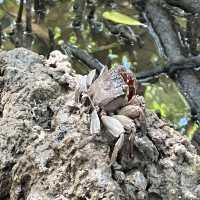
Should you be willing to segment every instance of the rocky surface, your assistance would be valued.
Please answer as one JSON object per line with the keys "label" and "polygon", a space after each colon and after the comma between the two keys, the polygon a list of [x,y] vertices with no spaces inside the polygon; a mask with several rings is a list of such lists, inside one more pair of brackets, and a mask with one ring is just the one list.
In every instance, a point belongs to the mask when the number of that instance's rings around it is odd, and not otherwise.
{"label": "rocky surface", "polygon": [[[89,115],[81,111],[79,106],[74,103],[74,90],[78,76],[71,68],[66,56],[60,59],[60,53],[53,55],[52,59],[46,62],[44,58],[30,51],[21,48],[6,52],[0,52],[0,89],[1,93],[0,104],[0,183],[0,199],[5,200],[98,200],[148,200],[175,200],[179,199],[188,200],[200,200],[200,158],[196,153],[194,148],[187,139],[167,126],[162,126],[162,122],[152,113],[147,113],[148,134],[144,136],[137,131],[134,143],[134,156],[131,160],[126,144],[122,149],[116,163],[111,167],[109,166],[110,156],[114,144],[107,141],[105,131],[93,141],[88,140],[87,145],[81,145],[90,138],[89,127]],[[54,61],[57,55],[59,62]]]}

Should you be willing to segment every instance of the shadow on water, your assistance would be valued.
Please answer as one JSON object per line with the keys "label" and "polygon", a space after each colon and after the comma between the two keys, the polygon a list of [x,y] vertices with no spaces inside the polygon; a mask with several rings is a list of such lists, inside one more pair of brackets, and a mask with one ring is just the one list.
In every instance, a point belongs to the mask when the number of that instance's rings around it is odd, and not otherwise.
{"label": "shadow on water", "polygon": [[[86,17],[89,11],[85,11],[86,14],[80,29],[75,29],[72,27],[72,23],[75,17],[73,10],[73,0],[62,0],[58,1],[48,1],[51,3],[46,6],[46,15],[44,22],[37,24],[33,16],[32,28],[34,35],[34,39],[32,45],[32,50],[40,54],[47,55],[49,51],[49,40],[48,29],[52,30],[57,45],[67,42],[79,47],[85,49],[104,64],[111,66],[118,64],[124,65],[133,71],[138,72],[155,67],[158,65],[162,65],[163,61],[159,56],[156,45],[145,27],[133,27],[131,28],[134,33],[139,36],[140,40],[131,44],[124,40],[118,35],[111,34],[101,23],[103,21],[102,14],[105,11],[113,9],[112,7],[121,13],[137,18],[138,14],[130,4],[126,1],[119,1],[115,4],[106,6],[101,2],[95,13],[96,20],[98,23],[93,26],[87,22]],[[158,82],[154,83],[144,83],[144,94],[147,105],[149,109],[157,112],[163,118],[171,122],[181,132],[191,136],[197,127],[195,123],[191,121],[190,109],[183,97],[178,90],[174,82],[166,76],[161,76]],[[15,47],[10,38],[19,7],[18,3],[13,0],[4,0],[4,2],[0,4],[0,18],[4,36],[2,43],[2,49],[12,49]],[[85,73],[88,71],[87,67],[78,61],[74,61],[74,67],[77,72],[81,73]],[[23,16],[23,21],[25,21],[25,16]]]}

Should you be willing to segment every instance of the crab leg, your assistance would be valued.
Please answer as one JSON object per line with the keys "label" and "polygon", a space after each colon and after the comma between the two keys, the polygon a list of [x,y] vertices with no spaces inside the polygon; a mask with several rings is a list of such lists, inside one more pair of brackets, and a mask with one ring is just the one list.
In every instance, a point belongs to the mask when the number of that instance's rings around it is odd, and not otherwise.
{"label": "crab leg", "polygon": [[130,147],[130,157],[133,158],[134,156],[133,150],[133,146],[135,138],[135,134],[136,130],[132,130],[129,137]]}
{"label": "crab leg", "polygon": [[85,76],[80,75],[78,79],[75,91],[75,100],[78,104],[80,101],[81,94],[82,96],[85,92],[86,95],[88,87],[91,85],[95,78],[96,74],[96,70],[91,70],[93,71],[90,71],[88,75],[83,75]]}
{"label": "crab leg", "polygon": [[90,86],[93,82],[95,78],[96,74],[96,70],[92,70],[92,72],[91,70],[87,76],[87,87],[91,87]]}
{"label": "crab leg", "polygon": [[103,115],[101,118],[101,120],[108,131],[110,133],[116,138],[120,137],[121,134],[125,133],[125,131],[124,127],[119,120],[118,120],[114,118],[109,116]]}
{"label": "crab leg", "polygon": [[124,141],[124,133],[122,133],[116,143],[114,147],[114,149],[112,153],[111,158],[110,165],[111,165],[116,161],[118,154],[119,150],[122,148]]}
{"label": "crab leg", "polygon": [[96,109],[95,108],[91,114],[90,130],[91,135],[96,135],[100,133],[100,120],[97,113]]}
{"label": "crab leg", "polygon": [[84,76],[80,76],[78,79],[75,91],[75,102],[77,103],[81,102],[80,101],[81,94],[87,91],[87,77],[86,75]]}

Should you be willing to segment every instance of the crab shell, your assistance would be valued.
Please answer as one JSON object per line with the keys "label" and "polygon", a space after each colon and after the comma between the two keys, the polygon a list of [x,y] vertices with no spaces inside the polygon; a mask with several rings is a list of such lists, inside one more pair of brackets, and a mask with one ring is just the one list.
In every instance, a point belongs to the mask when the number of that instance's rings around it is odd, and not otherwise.
{"label": "crab shell", "polygon": [[132,79],[133,75],[131,72],[127,73],[127,72],[123,67],[119,66],[114,69],[109,70],[106,68],[102,71],[100,75],[89,88],[88,90],[88,94],[91,98],[93,100],[94,104],[98,106],[107,112],[112,112],[128,104],[128,102],[135,93],[135,87],[136,89],[135,82],[136,84],[135,79]]}

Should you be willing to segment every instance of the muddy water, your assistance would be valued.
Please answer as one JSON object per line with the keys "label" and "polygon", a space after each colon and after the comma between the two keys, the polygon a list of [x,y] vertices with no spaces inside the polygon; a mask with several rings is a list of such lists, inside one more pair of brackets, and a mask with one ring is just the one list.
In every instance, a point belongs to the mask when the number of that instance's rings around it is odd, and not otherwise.
{"label": "muddy water", "polygon": [[[57,45],[67,42],[87,50],[91,53],[104,64],[111,66],[118,64],[122,64],[129,68],[135,72],[138,72],[155,67],[158,65],[162,65],[163,62],[159,55],[158,49],[147,29],[142,27],[132,27],[132,31],[140,37],[140,42],[136,42],[133,44],[128,43],[120,38],[119,36],[114,36],[100,23],[103,21],[102,12],[114,9],[131,17],[138,18],[138,14],[128,1],[119,1],[115,4],[107,6],[101,1],[95,14],[96,20],[98,23],[98,30],[91,27],[87,21],[86,18],[90,10],[85,10],[85,18],[80,29],[75,29],[72,27],[72,23],[75,16],[73,10],[73,0],[61,0],[59,1],[49,1],[52,3],[46,7],[46,16],[44,21],[39,24],[36,24],[34,18],[32,26],[34,34],[34,39],[32,47],[32,50],[44,55],[48,55],[49,49],[48,27],[54,32]],[[184,98],[180,93],[172,80],[165,76],[161,76],[158,82],[154,83],[144,83],[144,94],[148,109],[158,112],[161,116],[161,117],[167,120],[182,132],[190,136],[193,133],[197,126],[191,121],[190,110]],[[15,47],[8,37],[12,30],[17,13],[18,5],[15,0],[4,0],[0,8],[0,18],[3,30],[4,30],[4,38],[2,46],[2,49],[11,49]],[[88,69],[81,62],[75,62],[75,69],[81,73],[86,73]]]}

